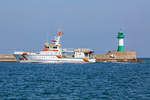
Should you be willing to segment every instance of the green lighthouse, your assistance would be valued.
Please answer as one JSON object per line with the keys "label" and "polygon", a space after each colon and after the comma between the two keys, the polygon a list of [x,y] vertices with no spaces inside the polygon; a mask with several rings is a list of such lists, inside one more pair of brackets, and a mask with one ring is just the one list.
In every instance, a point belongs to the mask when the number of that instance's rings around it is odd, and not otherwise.
{"label": "green lighthouse", "polygon": [[124,50],[124,39],[125,37],[122,31],[119,32],[117,37],[119,42],[118,46],[118,50],[116,51],[120,52],[123,52]]}

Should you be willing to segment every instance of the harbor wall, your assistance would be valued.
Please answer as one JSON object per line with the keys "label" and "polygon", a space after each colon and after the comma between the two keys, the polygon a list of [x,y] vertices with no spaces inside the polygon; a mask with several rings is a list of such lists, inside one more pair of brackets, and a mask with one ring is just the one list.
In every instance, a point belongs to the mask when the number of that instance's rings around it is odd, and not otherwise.
{"label": "harbor wall", "polygon": [[0,62],[16,62],[16,60],[14,56],[10,54],[0,54]]}
{"label": "harbor wall", "polygon": [[96,55],[96,62],[142,62],[142,60],[138,59],[137,60],[136,53],[137,52],[131,51],[118,52],[116,51],[110,51],[105,55]]}

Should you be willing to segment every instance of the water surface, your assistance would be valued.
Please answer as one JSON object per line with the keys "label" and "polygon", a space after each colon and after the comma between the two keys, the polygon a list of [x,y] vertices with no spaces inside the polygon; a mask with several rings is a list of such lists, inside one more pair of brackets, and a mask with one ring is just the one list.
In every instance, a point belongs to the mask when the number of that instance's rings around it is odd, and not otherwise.
{"label": "water surface", "polygon": [[0,100],[150,100],[150,63],[144,63],[140,64],[136,63],[104,63],[82,64],[30,64],[10,63],[0,63]]}

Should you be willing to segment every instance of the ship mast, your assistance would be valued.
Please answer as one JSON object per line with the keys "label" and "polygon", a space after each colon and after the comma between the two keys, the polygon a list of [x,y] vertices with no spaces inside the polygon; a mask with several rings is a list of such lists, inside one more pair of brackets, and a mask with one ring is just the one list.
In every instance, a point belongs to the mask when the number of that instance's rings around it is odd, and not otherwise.
{"label": "ship mast", "polygon": [[55,45],[60,45],[60,40],[62,33],[63,32],[58,32],[58,36],[56,37],[56,41]]}

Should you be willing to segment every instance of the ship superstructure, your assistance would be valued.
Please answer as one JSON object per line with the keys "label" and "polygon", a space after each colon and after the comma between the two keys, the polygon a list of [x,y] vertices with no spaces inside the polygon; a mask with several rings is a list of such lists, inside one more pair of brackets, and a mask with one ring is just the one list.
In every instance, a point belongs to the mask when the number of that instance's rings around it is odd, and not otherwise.
{"label": "ship superstructure", "polygon": [[85,48],[71,49],[63,49],[61,43],[60,45],[60,40],[63,33],[64,32],[58,32],[58,36],[56,36],[54,40],[50,41],[52,42],[51,44],[47,43],[44,45],[44,49],[42,51],[38,52],[14,52],[14,56],[16,57],[17,62],[32,63],[91,63],[96,62],[95,56],[94,55],[94,51],[90,49]]}

